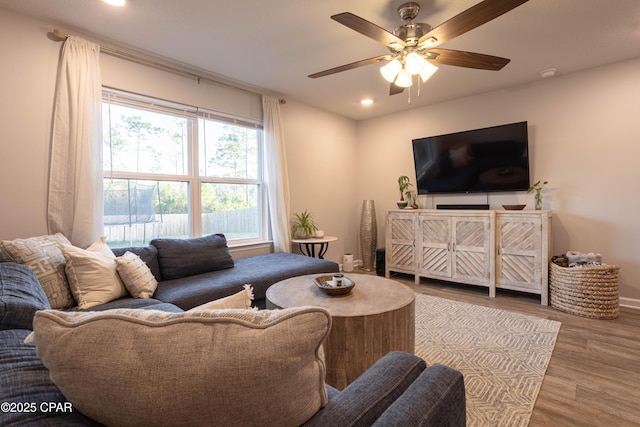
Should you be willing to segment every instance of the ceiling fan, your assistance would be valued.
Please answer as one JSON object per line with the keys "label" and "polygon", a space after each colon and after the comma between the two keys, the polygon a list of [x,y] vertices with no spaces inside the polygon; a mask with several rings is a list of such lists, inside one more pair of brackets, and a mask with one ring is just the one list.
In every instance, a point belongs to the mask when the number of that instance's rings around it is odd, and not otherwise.
{"label": "ceiling fan", "polygon": [[413,22],[420,10],[420,4],[413,2],[404,3],[398,7],[398,13],[404,24],[390,32],[352,13],[346,12],[331,16],[332,19],[362,34],[387,46],[391,53],[377,56],[312,74],[307,77],[316,78],[326,76],[382,61],[389,61],[380,71],[384,78],[391,83],[390,95],[400,93],[412,85],[413,77],[418,75],[424,83],[437,69],[436,64],[440,64],[478,69],[498,71],[511,61],[509,59],[472,52],[435,48],[441,44],[482,25],[519,6],[529,0],[484,0],[434,28],[427,24]]}

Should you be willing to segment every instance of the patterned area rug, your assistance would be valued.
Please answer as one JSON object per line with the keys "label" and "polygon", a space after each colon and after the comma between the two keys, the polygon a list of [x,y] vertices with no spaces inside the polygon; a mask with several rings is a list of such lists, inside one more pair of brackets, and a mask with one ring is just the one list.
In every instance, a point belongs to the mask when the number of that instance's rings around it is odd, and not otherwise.
{"label": "patterned area rug", "polygon": [[463,373],[465,382],[468,426],[527,426],[553,350],[561,323],[545,319],[420,294],[416,294],[416,354],[424,359],[428,364],[441,363],[452,367]]}

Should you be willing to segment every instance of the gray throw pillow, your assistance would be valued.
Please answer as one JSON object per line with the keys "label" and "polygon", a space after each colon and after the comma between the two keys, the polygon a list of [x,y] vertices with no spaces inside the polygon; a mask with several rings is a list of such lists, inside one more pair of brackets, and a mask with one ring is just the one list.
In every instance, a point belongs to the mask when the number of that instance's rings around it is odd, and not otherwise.
{"label": "gray throw pillow", "polygon": [[71,244],[63,234],[58,234],[40,236],[23,239],[7,240],[0,241],[0,257],[6,261],[22,264],[28,267],[34,272],[44,291],[52,308],[57,309],[64,309],[72,307],[75,302],[71,293],[65,271],[65,258],[58,246],[60,244]]}
{"label": "gray throw pillow", "polygon": [[234,262],[228,249],[226,239],[223,234],[215,234],[204,237],[187,239],[173,239],[161,238],[152,240],[150,244],[157,248],[162,280],[170,280],[233,267]]}
{"label": "gray throw pillow", "polygon": [[322,345],[332,325],[329,312],[319,307],[299,307],[281,310],[197,309],[181,313],[171,313],[162,311],[117,309],[100,312],[69,312],[43,310],[36,313],[34,321],[34,336],[38,356],[49,370],[52,379],[77,410],[102,424],[122,426],[194,425],[245,426],[297,426],[305,422],[327,403],[328,397],[324,382],[326,370]]}

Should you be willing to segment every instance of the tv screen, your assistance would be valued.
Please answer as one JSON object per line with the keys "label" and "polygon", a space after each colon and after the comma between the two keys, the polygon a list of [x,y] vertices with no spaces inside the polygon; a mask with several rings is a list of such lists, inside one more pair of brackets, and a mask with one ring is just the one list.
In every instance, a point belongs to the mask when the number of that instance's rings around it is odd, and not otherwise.
{"label": "tv screen", "polygon": [[515,123],[412,140],[418,194],[487,192],[528,190],[530,184],[529,173],[527,121]]}

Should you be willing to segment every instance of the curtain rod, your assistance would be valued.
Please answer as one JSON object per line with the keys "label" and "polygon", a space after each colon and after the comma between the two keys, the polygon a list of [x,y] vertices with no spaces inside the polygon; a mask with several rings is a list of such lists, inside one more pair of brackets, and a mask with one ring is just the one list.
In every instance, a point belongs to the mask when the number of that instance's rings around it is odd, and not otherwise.
{"label": "curtain rod", "polygon": [[[183,75],[196,79],[199,84],[202,81],[208,81],[212,83],[218,84],[262,96],[264,94],[260,92],[237,86],[218,80],[191,72],[190,71],[175,67],[159,62],[145,58],[100,44],[100,50],[111,54],[129,59],[138,62],[149,65]],[[65,40],[70,36],[60,29],[53,29],[53,35],[60,40]],[[287,103],[285,99],[280,98],[278,103],[283,104]]]}

